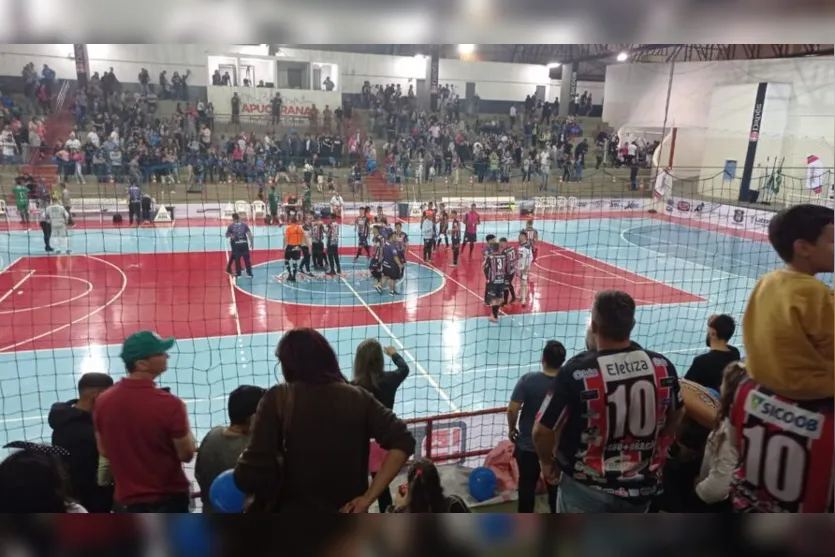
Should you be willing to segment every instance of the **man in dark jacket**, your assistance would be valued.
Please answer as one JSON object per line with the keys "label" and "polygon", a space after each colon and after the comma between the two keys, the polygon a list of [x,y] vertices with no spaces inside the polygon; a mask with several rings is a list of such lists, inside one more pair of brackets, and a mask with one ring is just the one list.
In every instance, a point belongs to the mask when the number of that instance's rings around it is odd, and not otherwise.
{"label": "man in dark jacket", "polygon": [[113,503],[113,487],[98,487],[97,482],[97,475],[99,456],[96,443],[92,412],[95,400],[100,394],[114,384],[112,377],[103,373],[88,373],[82,375],[78,383],[79,399],[53,404],[48,417],[48,423],[53,430],[52,444],[66,449],[70,454],[66,460],[73,496],[89,512],[111,512]]}

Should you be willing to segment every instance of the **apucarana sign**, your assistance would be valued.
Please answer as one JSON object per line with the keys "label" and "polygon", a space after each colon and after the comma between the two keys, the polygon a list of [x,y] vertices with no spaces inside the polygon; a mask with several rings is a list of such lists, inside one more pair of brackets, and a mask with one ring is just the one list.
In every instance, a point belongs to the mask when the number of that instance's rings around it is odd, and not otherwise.
{"label": "apucarana sign", "polygon": [[280,92],[282,99],[282,123],[297,126],[308,126],[311,110],[315,106],[320,114],[320,121],[322,112],[327,105],[332,111],[341,105],[341,93],[322,91],[286,89],[211,86],[207,89],[209,102],[214,105],[216,113],[226,115],[231,114],[231,99],[236,92],[240,100],[240,114],[244,117],[259,116],[269,117],[272,113],[272,99]]}

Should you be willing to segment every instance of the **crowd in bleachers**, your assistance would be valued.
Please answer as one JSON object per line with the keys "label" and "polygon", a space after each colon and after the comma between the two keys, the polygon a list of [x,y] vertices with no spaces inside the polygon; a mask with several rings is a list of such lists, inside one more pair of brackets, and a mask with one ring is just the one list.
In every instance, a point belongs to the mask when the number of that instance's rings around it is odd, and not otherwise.
{"label": "crowd in bleachers", "polygon": [[[595,297],[584,351],[569,357],[560,341],[547,341],[541,356],[542,370],[522,375],[508,399],[508,435],[517,463],[520,512],[533,512],[536,491],[547,491],[550,510],[565,513],[636,512],[833,512],[833,313],[833,289],[815,275],[833,272],[833,210],[805,204],[777,213],[769,225],[769,241],[787,266],[762,276],[751,294],[743,317],[745,357],[732,345],[736,324],[730,315],[713,315],[707,320],[705,353],[696,357],[683,377],[663,354],[652,351],[652,339],[635,339],[636,302],[625,292],[605,291]],[[269,389],[241,385],[228,396],[229,423],[212,428],[198,444],[183,400],[155,383],[168,370],[168,353],[176,343],[145,330],[126,338],[120,354],[128,375],[118,381],[102,373],[84,373],[78,383],[78,399],[54,405],[49,415],[53,444],[14,442],[7,447],[17,450],[0,464],[0,512],[190,512],[192,488],[182,466],[196,458],[196,478],[205,512],[367,512],[376,502],[381,512],[470,512],[465,498],[444,491],[438,468],[430,460],[414,459],[416,442],[405,422],[393,412],[397,391],[411,371],[397,350],[368,339],[357,347],[351,380],[344,377],[332,346],[318,331],[295,328],[283,334],[275,353],[284,380]],[[390,486],[407,466],[405,481],[391,495]],[[385,372],[385,356],[390,358],[396,370]]]}

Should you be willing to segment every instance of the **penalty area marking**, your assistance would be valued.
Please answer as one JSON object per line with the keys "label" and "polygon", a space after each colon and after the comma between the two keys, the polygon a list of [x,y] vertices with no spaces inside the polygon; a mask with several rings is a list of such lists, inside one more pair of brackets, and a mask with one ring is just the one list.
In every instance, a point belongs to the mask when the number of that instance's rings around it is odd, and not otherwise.
{"label": "penalty area marking", "polygon": [[35,274],[35,270],[31,270],[22,278],[6,292],[0,297],[0,303],[6,300],[11,294],[17,290],[31,277]]}
{"label": "penalty area marking", "polygon": [[[90,294],[94,287],[91,282],[81,278],[63,275],[38,275],[31,277],[32,279],[55,278],[60,278],[69,280],[73,280],[86,283],[87,287],[86,291],[66,300],[62,300],[39,306],[18,308],[7,310],[0,310],[0,315],[4,315],[27,312],[55,307],[71,303]],[[0,298],[0,302],[4,301],[4,298]]]}

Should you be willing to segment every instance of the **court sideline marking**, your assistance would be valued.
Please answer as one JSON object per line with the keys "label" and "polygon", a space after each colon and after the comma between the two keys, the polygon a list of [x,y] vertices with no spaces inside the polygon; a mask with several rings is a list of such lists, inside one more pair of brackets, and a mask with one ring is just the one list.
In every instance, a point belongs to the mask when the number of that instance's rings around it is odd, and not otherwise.
{"label": "court sideline marking", "polygon": [[109,300],[102,305],[90,312],[78,318],[58,327],[25,340],[9,345],[0,348],[0,352],[5,352],[19,346],[28,344],[40,339],[61,331],[74,325],[97,314],[111,305],[119,299],[123,294],[127,286],[127,277],[123,270],[113,263],[94,256],[80,255],[68,255],[63,257],[84,257],[110,266],[118,271],[122,278],[122,284],[118,292]]}
{"label": "court sideline marking", "polygon": [[[236,333],[238,337],[242,336],[242,330],[240,322],[235,290],[235,279],[228,273],[227,273],[230,289],[232,305],[232,315],[234,316],[236,327]],[[228,247],[225,247],[223,254],[225,257],[225,265],[229,264],[230,253]]]}
{"label": "court sideline marking", "polygon": [[15,284],[6,292],[0,297],[0,304],[4,301],[14,292],[28,280],[31,276],[35,274],[35,270],[30,270],[26,275]]}
{"label": "court sideline marking", "polygon": [[354,295],[360,303],[370,314],[390,337],[408,359],[412,361],[416,368],[423,378],[427,380],[440,396],[454,412],[459,412],[459,408],[437,382],[405,347],[399,339],[388,326],[362,297],[344,277],[339,278]]}

